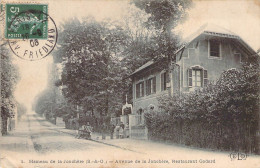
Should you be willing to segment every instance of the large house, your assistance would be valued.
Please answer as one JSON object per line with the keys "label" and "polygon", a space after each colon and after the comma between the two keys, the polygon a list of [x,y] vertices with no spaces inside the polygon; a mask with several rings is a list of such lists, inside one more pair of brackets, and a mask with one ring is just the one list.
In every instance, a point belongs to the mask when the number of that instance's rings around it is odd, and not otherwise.
{"label": "large house", "polygon": [[208,24],[203,26],[195,33],[190,36],[179,49],[174,52],[172,56],[176,56],[176,63],[173,69],[169,72],[161,68],[160,62],[150,61],[140,67],[131,74],[133,93],[133,110],[131,115],[129,115],[130,137],[134,138],[145,139],[147,138],[147,130],[144,125],[143,118],[143,112],[146,110],[158,110],[158,104],[157,97],[166,94],[172,94],[180,92],[188,93],[204,86],[211,82],[217,81],[223,71],[233,68],[239,68],[244,61],[250,60],[250,56],[257,53],[249,46],[237,35],[223,28],[213,25]]}

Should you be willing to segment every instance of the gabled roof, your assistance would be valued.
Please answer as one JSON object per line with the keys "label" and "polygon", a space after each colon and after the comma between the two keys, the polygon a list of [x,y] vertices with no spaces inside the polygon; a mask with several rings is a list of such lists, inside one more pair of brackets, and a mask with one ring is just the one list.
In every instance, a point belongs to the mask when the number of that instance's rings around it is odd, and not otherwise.
{"label": "gabled roof", "polygon": [[186,38],[184,39],[184,43],[188,44],[189,43],[199,36],[204,33],[207,34],[216,35],[224,37],[235,38],[240,38],[239,36],[232,32],[226,29],[221,27],[214,24],[210,24],[208,23],[206,24],[205,24],[198,29],[195,33],[193,33]]}
{"label": "gabled roof", "polygon": [[[176,54],[191,43],[195,39],[203,34],[205,35],[221,37],[226,38],[234,39],[234,43],[239,45],[241,48],[241,46],[245,48],[249,54],[253,55],[257,53],[240,37],[234,33],[226,29],[216,25],[207,23],[202,26],[194,33],[189,36],[185,39],[183,41],[183,45],[182,45],[177,49],[175,50],[174,54]],[[152,59],[151,61],[149,61],[134,71],[130,76],[131,76],[140,71],[154,64],[155,63]]]}
{"label": "gabled roof", "polygon": [[241,45],[252,55],[256,54],[256,53],[241,37],[234,33],[226,29],[211,23],[212,24],[208,23],[200,27],[201,28],[194,33],[187,37],[184,41],[184,45],[187,46],[194,40],[198,37],[203,34],[205,35],[214,36],[220,37],[233,39],[235,43],[239,43]]}

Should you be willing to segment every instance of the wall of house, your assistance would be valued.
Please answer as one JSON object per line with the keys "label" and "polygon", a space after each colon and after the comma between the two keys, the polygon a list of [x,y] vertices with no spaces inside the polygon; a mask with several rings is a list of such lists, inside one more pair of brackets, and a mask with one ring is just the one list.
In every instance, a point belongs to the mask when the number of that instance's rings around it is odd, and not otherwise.
{"label": "wall of house", "polygon": [[[161,90],[161,73],[165,72],[156,69],[150,70],[149,69],[145,71],[147,71],[150,73],[144,73],[148,75],[142,77],[141,79],[137,77],[134,77],[133,82],[133,103],[133,114],[136,114],[137,110],[141,109],[140,108],[144,109],[144,110],[148,108],[149,105],[154,105],[155,109],[153,110],[157,110],[158,108],[158,103],[157,98],[162,95],[167,94],[168,94],[168,90],[162,91]],[[156,93],[152,93],[151,95],[146,95],[146,87],[144,83],[144,96],[139,98],[136,97],[136,84],[137,84],[142,81],[145,81],[150,78],[154,77],[155,75],[156,77]],[[140,72],[141,74],[143,73],[141,72]]]}
{"label": "wall of house", "polygon": [[[221,43],[221,56],[220,58],[216,57],[210,57],[209,54],[209,47],[208,38],[203,38],[205,39],[195,40],[187,47],[185,49],[183,53],[182,58],[181,60],[177,62],[180,66],[180,87],[181,91],[186,92],[193,90],[195,88],[188,87],[188,69],[194,66],[198,65],[203,68],[207,70],[208,74],[208,82],[216,82],[219,78],[223,71],[228,69],[241,67],[241,65],[240,61],[234,53],[238,52],[238,50],[234,49],[234,46],[232,46],[229,40],[222,40]],[[242,55],[244,54],[243,52]]]}
{"label": "wall of house", "polygon": [[[184,50],[179,52],[177,58],[182,52],[182,57],[177,63],[178,65],[174,67],[174,69],[171,75],[172,80],[171,85],[172,89],[173,93],[193,91],[195,87],[188,87],[188,69],[194,66],[198,66],[206,70],[208,74],[208,82],[212,82],[214,83],[218,80],[220,76],[225,70],[233,68],[240,68],[242,64],[239,58],[234,53],[241,53],[241,57],[248,57],[241,50],[232,44],[230,39],[220,38],[221,44],[220,57],[209,57],[209,38],[215,38],[212,36],[201,36],[191,42]],[[154,105],[156,110],[158,103],[157,99],[160,95],[169,94],[171,90],[169,87],[166,91],[161,92],[161,75],[162,71],[157,70],[155,65],[148,68],[137,73],[133,78],[133,114],[136,114],[137,110],[141,109],[147,109],[150,104]],[[146,94],[142,97],[136,99],[136,84],[142,81],[144,81],[156,75],[156,93],[147,96]],[[145,83],[144,85],[144,90],[146,93]]]}

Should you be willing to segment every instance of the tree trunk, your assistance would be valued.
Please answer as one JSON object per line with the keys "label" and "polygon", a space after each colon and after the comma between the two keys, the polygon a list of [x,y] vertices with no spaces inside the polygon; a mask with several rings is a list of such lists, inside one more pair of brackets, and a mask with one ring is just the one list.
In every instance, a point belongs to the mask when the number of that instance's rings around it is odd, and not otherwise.
{"label": "tree trunk", "polygon": [[[0,110],[0,138],[2,135],[2,128],[3,130],[2,125],[2,119],[1,115],[2,111],[1,113],[1,107]],[[0,95],[1,97],[1,93],[0,91]],[[1,78],[0,77],[0,79],[1,79]],[[1,83],[1,82],[0,81],[0,83]],[[1,88],[1,87],[0,86],[0,88]]]}
{"label": "tree trunk", "polygon": [[105,116],[108,114],[109,108],[109,97],[107,93],[106,98],[106,103]]}
{"label": "tree trunk", "polygon": [[2,119],[2,130],[1,131],[2,135],[7,135],[7,119],[8,118],[4,117]]}

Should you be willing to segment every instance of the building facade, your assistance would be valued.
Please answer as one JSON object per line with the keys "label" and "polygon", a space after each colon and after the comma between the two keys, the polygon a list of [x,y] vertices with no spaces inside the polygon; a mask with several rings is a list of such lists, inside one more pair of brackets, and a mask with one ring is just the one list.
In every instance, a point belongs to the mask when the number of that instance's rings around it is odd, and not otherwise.
{"label": "building facade", "polygon": [[[176,59],[176,63],[172,63],[172,70],[168,73],[167,68],[163,69],[159,61],[156,62],[150,61],[145,64],[132,73],[131,75],[133,87],[133,111],[129,122],[130,130],[132,127],[132,133],[135,132],[135,128],[139,129],[137,134],[132,134],[132,138],[139,137],[140,132],[147,134],[147,129],[143,126],[143,112],[149,110],[159,110],[157,98],[162,95],[168,94],[169,95],[182,92],[187,93],[203,87],[210,83],[215,83],[219,78],[223,71],[234,68],[240,68],[243,62],[250,61],[250,56],[254,55],[257,53],[249,46],[237,35],[227,30],[214,25],[207,25],[209,24],[203,26],[195,33],[185,40],[184,44],[172,54]],[[142,139],[146,139],[146,134]]]}

